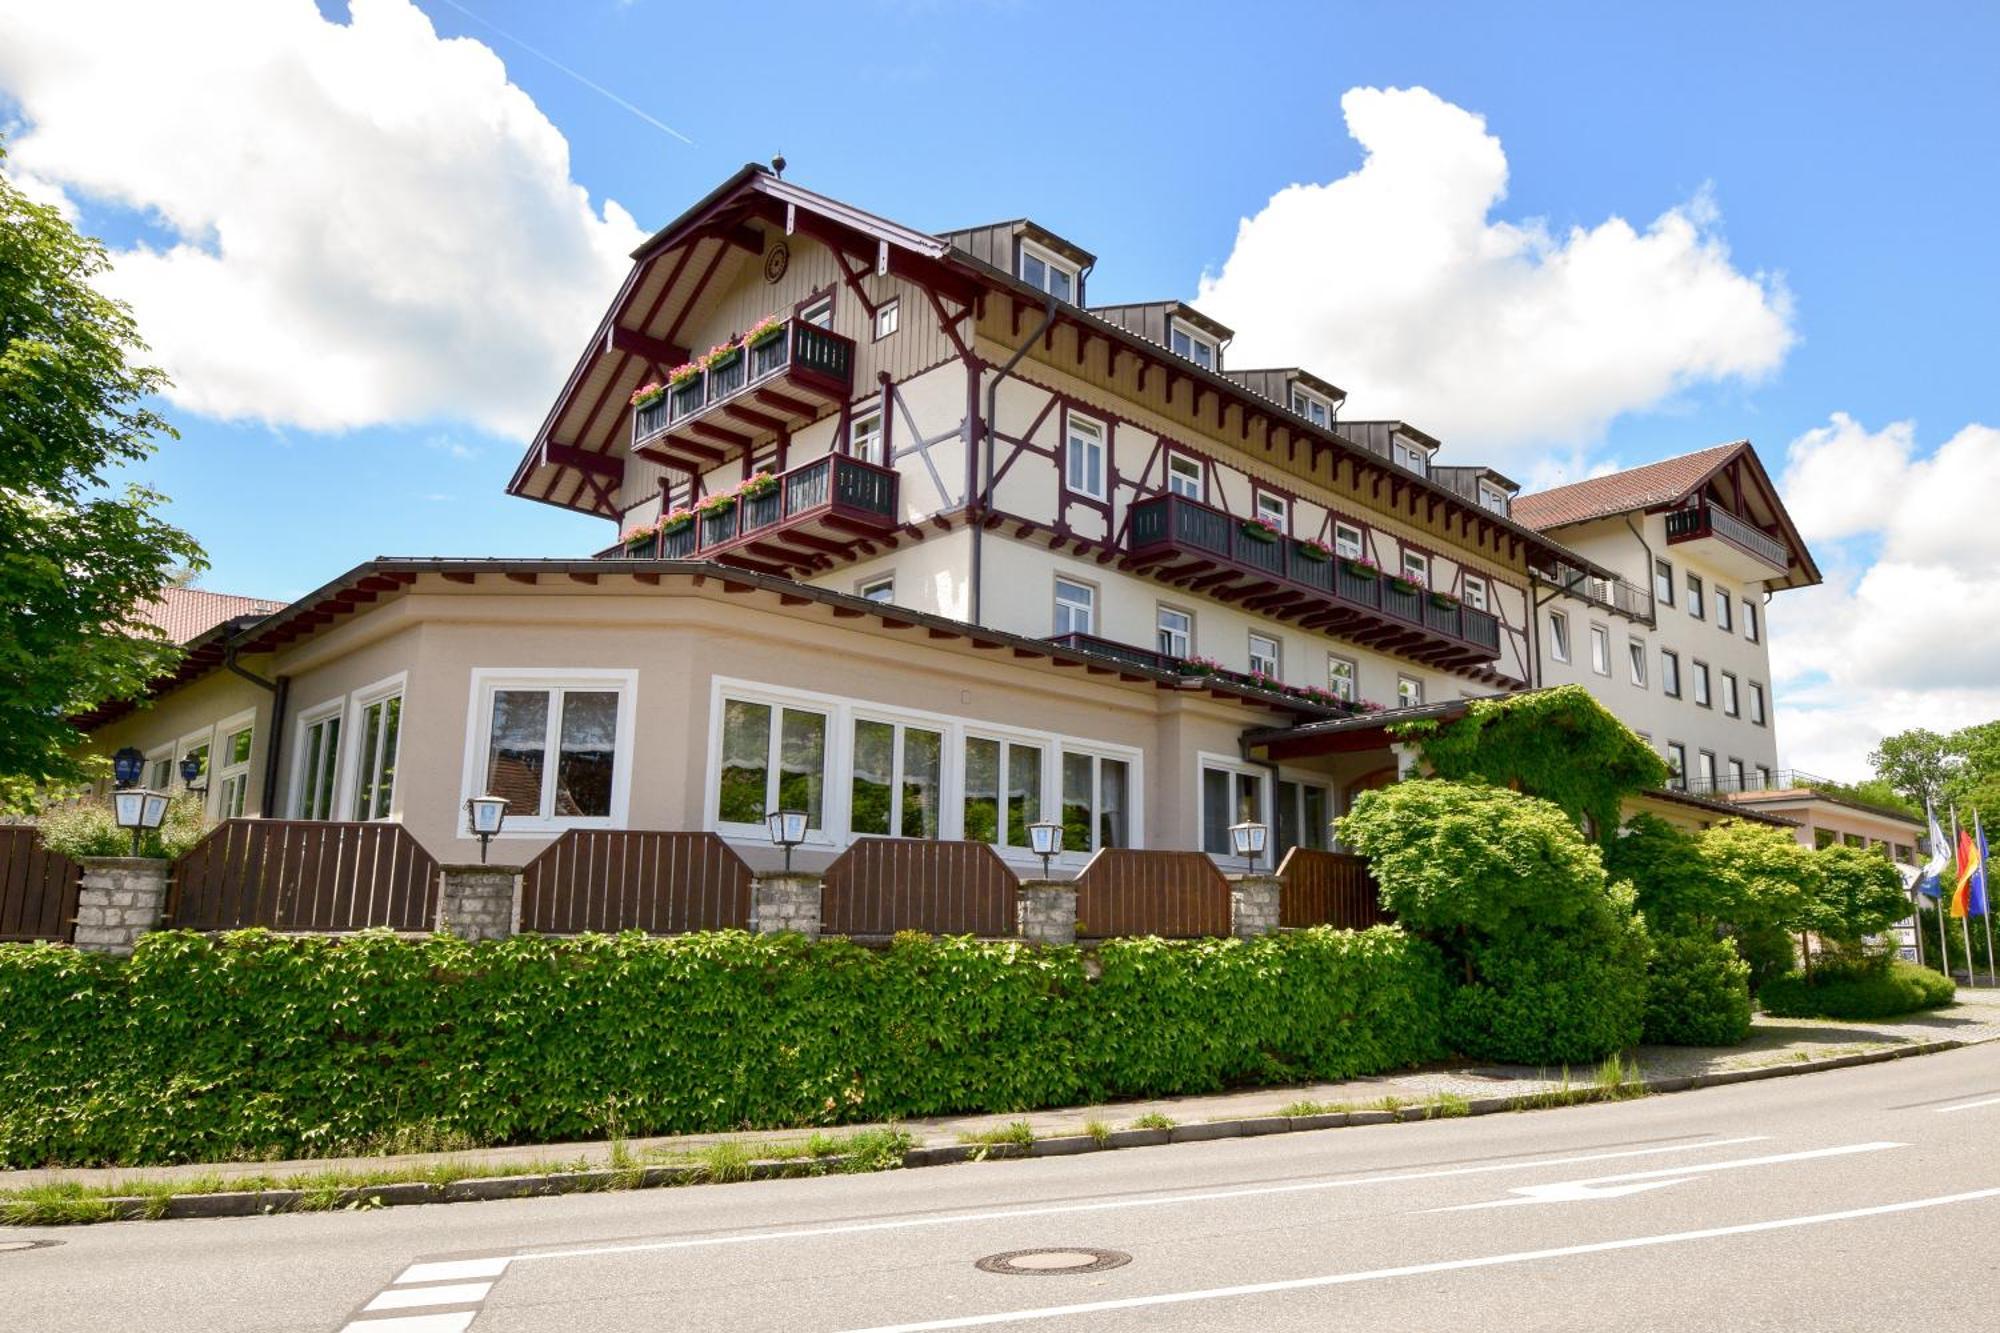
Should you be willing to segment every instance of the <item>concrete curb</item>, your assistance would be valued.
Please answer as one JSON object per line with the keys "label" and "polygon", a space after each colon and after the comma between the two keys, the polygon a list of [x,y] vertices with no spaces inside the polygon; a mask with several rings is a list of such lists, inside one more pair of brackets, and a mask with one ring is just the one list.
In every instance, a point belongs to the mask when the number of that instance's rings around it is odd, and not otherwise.
{"label": "concrete curb", "polygon": [[[1567,1102],[1548,1092],[1479,1098],[1443,1109],[1434,1104],[1284,1117],[1273,1115],[1114,1131],[1100,1138],[1089,1135],[1053,1136],[1028,1145],[971,1143],[917,1147],[906,1151],[901,1167],[911,1169],[978,1161],[1066,1156],[1123,1149],[1532,1110],[1601,1100],[1585,1085]],[[465,1179],[440,1185],[416,1182],[349,1187],[335,1193],[332,1208],[396,1206],[543,1197],[618,1189],[662,1188],[702,1182],[706,1173],[698,1166],[655,1166],[632,1170],[602,1169]],[[165,1200],[117,1196],[105,1199],[109,1221],[236,1217],[299,1211],[308,1199],[306,1190],[263,1190],[171,1195]],[[1643,1080],[1637,1085],[1643,1095],[1663,1094],[1834,1070],[1944,1052],[1973,1044],[1954,1038],[1875,1051],[1711,1073]],[[747,1162],[744,1178],[758,1180],[824,1174],[849,1160],[842,1155],[813,1159],[764,1159]]]}

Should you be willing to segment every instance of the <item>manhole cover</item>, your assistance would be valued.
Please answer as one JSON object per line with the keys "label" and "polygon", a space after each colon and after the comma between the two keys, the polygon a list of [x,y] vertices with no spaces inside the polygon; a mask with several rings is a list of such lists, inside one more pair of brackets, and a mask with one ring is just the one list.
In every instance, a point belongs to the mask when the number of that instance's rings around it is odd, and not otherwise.
{"label": "manhole cover", "polygon": [[41,1239],[39,1240],[0,1240],[0,1253],[55,1247],[63,1242],[52,1239]]}
{"label": "manhole cover", "polygon": [[989,1256],[976,1261],[976,1268],[986,1272],[1004,1275],[1061,1275],[1099,1272],[1123,1266],[1131,1262],[1132,1256],[1123,1252],[1081,1247],[1059,1247],[1022,1250]]}

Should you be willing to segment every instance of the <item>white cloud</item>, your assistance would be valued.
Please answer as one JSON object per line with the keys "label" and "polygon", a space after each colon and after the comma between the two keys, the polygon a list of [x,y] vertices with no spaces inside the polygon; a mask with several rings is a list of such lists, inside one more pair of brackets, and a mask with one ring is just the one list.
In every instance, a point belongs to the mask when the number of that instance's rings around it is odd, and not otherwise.
{"label": "white cloud", "polygon": [[641,230],[615,201],[596,209],[570,177],[568,144],[483,43],[441,38],[410,0],[353,0],[349,24],[324,21],[309,0],[132,0],[0,0],[0,88],[17,101],[28,127],[10,146],[12,170],[39,190],[136,209],[157,221],[171,240],[118,252],[105,289],[131,302],[155,356],[174,379],[173,402],[204,415],[326,430],[445,416],[514,435],[532,429],[623,274]]}
{"label": "white cloud", "polygon": [[2000,494],[2000,430],[1977,424],[1966,426],[1929,456],[1919,457],[1915,423],[1898,421],[1873,432],[1842,412],[1791,442],[1782,489],[1795,519],[1828,571],[1824,587],[1781,595],[1774,604],[1772,657],[1781,709],[1779,740],[1795,765],[1839,774],[1865,775],[1865,753],[1884,735],[1916,725],[1942,730],[2000,718],[2000,531],[1991,518],[1992,497]]}
{"label": "white cloud", "polygon": [[1525,463],[1550,446],[1592,443],[1615,416],[1660,405],[1678,392],[1707,381],[1756,379],[1778,367],[1794,340],[1789,296],[1779,279],[1737,271],[1720,236],[1718,211],[1704,191],[1638,230],[1617,216],[1558,236],[1537,220],[1510,222],[1491,216],[1506,193],[1508,164],[1500,142],[1478,117],[1424,90],[1356,88],[1341,99],[1349,132],[1367,153],[1359,169],[1334,183],[1289,185],[1240,225],[1229,259],[1201,281],[1198,304],[1238,332],[1230,357],[1239,366],[1304,364],[1351,391],[1350,416],[1407,418],[1444,438],[1459,458]]}

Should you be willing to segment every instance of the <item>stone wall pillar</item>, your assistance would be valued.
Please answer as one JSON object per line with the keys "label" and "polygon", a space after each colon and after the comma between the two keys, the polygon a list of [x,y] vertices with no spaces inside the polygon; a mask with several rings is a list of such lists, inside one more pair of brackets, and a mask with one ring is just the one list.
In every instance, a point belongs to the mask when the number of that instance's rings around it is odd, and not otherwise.
{"label": "stone wall pillar", "polygon": [[441,866],[437,928],[471,942],[509,938],[518,930],[522,867],[481,864],[453,864]]}
{"label": "stone wall pillar", "polygon": [[815,940],[821,933],[823,876],[815,873],[796,872],[772,872],[757,876],[752,883],[751,931],[764,934],[793,931]]}
{"label": "stone wall pillar", "polygon": [[170,861],[150,858],[84,858],[79,892],[75,944],[80,950],[129,956],[140,935],[161,928],[166,904]]}
{"label": "stone wall pillar", "polygon": [[1018,927],[1021,937],[1028,942],[1052,945],[1070,945],[1076,942],[1076,889],[1072,882],[1037,879],[1021,881],[1018,902]]}
{"label": "stone wall pillar", "polygon": [[1240,874],[1228,876],[1231,890],[1231,918],[1232,934],[1237,938],[1246,939],[1277,932],[1280,921],[1280,898],[1282,882],[1277,876],[1266,874]]}

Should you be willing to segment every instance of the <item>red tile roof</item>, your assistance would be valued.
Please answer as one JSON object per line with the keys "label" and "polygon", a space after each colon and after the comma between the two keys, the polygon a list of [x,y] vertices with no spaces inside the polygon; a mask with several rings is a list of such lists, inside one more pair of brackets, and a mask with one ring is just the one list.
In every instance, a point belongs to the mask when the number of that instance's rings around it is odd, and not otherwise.
{"label": "red tile roof", "polygon": [[215,592],[202,589],[177,587],[163,590],[159,598],[141,608],[140,615],[177,643],[187,643],[223,622],[245,616],[265,616],[285,608],[284,602]]}
{"label": "red tile roof", "polygon": [[1736,441],[1647,465],[1519,497],[1513,501],[1512,516],[1522,524],[1539,531],[1672,503],[1683,499],[1738,452],[1749,447],[1747,441]]}

